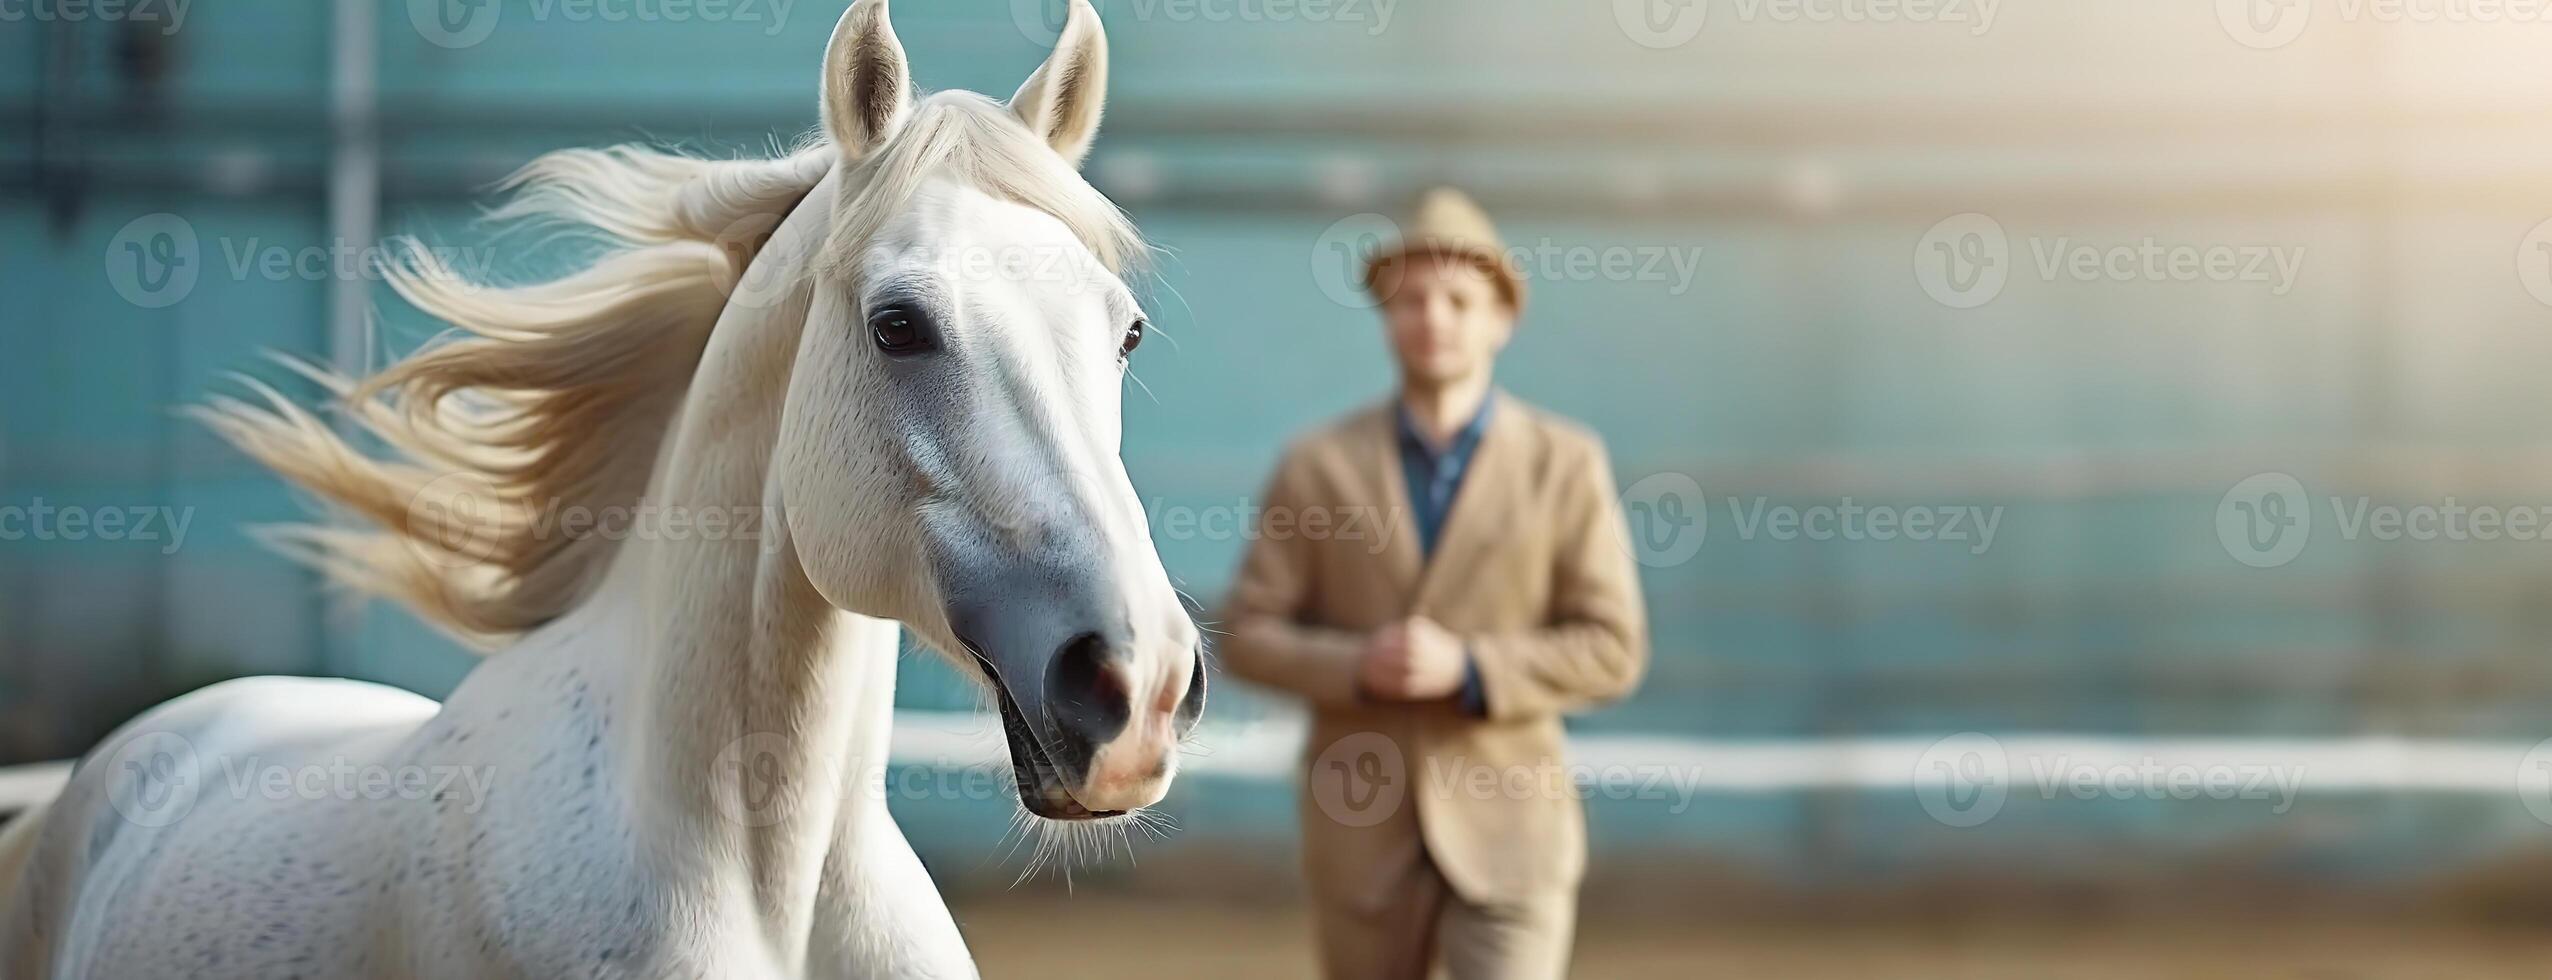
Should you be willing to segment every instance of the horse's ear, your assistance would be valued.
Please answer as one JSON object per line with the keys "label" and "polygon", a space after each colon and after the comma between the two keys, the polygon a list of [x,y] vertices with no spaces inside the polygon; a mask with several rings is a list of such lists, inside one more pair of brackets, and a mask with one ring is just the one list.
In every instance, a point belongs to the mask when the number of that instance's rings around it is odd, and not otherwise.
{"label": "horse's ear", "polygon": [[838,22],[825,54],[821,90],[822,114],[825,128],[847,163],[865,159],[894,135],[908,116],[913,102],[913,86],[907,57],[889,21],[888,0],[857,0]]}
{"label": "horse's ear", "polygon": [[1044,138],[1060,156],[1076,166],[1088,155],[1099,128],[1107,87],[1108,59],[1107,42],[1097,14],[1087,0],[1072,0],[1056,50],[1013,96],[1009,106],[1032,130]]}

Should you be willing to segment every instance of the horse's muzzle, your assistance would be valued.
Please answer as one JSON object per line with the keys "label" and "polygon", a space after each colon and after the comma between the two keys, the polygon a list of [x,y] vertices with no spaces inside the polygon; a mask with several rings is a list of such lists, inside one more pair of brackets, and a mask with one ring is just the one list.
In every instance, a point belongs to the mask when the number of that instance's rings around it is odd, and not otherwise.
{"label": "horse's muzzle", "polygon": [[1201,654],[1186,657],[1184,677],[1144,680],[1131,649],[1098,631],[1075,634],[1046,658],[1042,678],[1025,690],[978,642],[964,633],[959,636],[992,688],[1002,719],[1017,789],[1024,807],[1034,816],[1061,822],[1112,817],[1159,800],[1174,772],[1177,745],[1201,717],[1206,685]]}

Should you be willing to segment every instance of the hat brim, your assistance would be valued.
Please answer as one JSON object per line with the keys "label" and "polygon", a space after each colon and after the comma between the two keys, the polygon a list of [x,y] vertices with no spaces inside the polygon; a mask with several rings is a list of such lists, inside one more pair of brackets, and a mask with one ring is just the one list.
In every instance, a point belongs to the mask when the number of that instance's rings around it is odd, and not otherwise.
{"label": "hat brim", "polygon": [[1498,254],[1487,249],[1470,245],[1419,243],[1379,252],[1368,260],[1364,270],[1362,286],[1376,300],[1388,300],[1378,293],[1382,275],[1389,269],[1413,258],[1433,258],[1466,261],[1485,271],[1497,287],[1501,297],[1510,308],[1519,312],[1523,309],[1526,291],[1522,282]]}

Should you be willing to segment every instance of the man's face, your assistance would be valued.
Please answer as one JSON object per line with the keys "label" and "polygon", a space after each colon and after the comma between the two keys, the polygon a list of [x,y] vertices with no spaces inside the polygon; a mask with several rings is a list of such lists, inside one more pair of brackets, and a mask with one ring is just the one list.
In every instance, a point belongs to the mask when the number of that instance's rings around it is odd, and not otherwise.
{"label": "man's face", "polygon": [[1426,391],[1485,375],[1511,336],[1516,315],[1502,298],[1490,271],[1473,262],[1459,257],[1419,255],[1400,260],[1377,279],[1391,344],[1406,386]]}

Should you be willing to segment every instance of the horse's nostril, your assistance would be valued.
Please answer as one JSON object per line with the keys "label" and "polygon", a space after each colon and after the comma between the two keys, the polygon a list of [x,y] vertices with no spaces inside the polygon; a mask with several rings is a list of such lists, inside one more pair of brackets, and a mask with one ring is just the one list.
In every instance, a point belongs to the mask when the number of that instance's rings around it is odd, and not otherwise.
{"label": "horse's nostril", "polygon": [[1116,661],[1121,659],[1118,648],[1099,633],[1087,632],[1070,639],[1057,651],[1047,673],[1048,712],[1061,734],[1081,741],[1084,746],[1094,746],[1111,740],[1128,724],[1131,708],[1130,694]]}
{"label": "horse's nostril", "polygon": [[1194,657],[1190,680],[1185,694],[1177,706],[1174,717],[1176,731],[1182,736],[1193,729],[1199,720],[1206,700],[1207,674],[1204,655],[1201,649]]}

